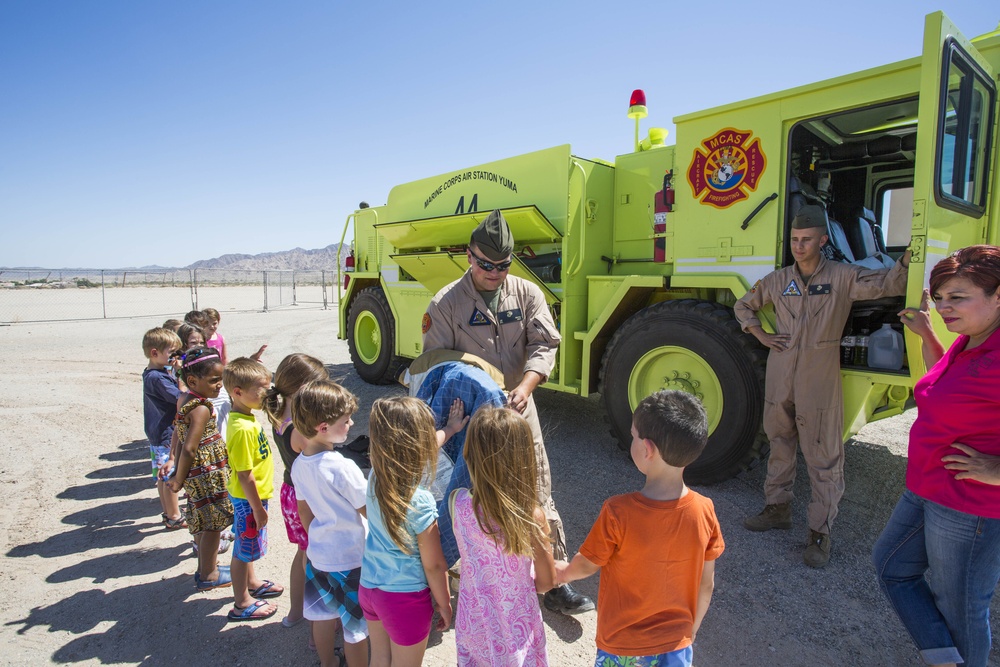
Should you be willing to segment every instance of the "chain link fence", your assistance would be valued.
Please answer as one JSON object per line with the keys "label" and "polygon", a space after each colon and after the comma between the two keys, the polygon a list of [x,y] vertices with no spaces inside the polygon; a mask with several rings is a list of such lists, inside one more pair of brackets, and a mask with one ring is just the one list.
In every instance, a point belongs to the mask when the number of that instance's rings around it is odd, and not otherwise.
{"label": "chain link fence", "polygon": [[0,324],[30,322],[182,315],[188,311],[211,307],[223,312],[266,311],[295,306],[320,309],[336,307],[336,272],[331,270],[294,271],[290,270],[257,271],[217,269],[184,269],[153,271],[133,271],[98,269],[0,269]]}

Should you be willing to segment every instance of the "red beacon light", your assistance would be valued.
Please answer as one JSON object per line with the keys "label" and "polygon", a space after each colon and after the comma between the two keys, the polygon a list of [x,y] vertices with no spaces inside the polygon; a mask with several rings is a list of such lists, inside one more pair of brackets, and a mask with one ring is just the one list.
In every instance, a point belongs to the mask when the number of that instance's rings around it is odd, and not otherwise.
{"label": "red beacon light", "polygon": [[646,106],[646,97],[644,91],[640,89],[637,89],[633,91],[630,99],[628,117],[637,120],[646,117],[648,114]]}
{"label": "red beacon light", "polygon": [[640,89],[635,89],[631,94],[629,110],[627,116],[635,121],[635,128],[634,149],[637,153],[640,149],[639,134],[639,123],[640,119],[647,117],[648,113],[646,105],[646,97],[644,91]]}

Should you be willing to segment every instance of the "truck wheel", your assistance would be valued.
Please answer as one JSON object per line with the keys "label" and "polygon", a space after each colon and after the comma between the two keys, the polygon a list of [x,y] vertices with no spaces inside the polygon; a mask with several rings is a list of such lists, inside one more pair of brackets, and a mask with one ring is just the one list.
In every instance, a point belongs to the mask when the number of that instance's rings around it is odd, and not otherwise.
{"label": "truck wheel", "polygon": [[767,450],[767,439],[762,430],[764,371],[767,358],[762,348],[741,331],[730,310],[713,302],[690,300],[660,302],[635,314],[617,331],[606,348],[600,373],[600,389],[614,434],[625,451],[630,447],[632,412],[643,398],[661,389],[681,390],[698,396],[706,409],[709,431],[708,445],[697,461],[686,468],[685,477],[690,483],[705,484],[729,479],[756,461]]}
{"label": "truck wheel", "polygon": [[390,384],[397,381],[399,374],[407,364],[407,360],[394,354],[395,340],[395,325],[391,309],[381,287],[369,287],[360,291],[351,303],[347,320],[347,340],[351,359],[360,377],[367,382],[374,384]]}

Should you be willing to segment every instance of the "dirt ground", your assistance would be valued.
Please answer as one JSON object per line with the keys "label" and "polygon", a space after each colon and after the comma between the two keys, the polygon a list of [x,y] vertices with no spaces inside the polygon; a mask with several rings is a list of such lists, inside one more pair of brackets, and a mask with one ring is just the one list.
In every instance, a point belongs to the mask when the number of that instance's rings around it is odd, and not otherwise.
{"label": "dirt ground", "polygon": [[[0,326],[0,489],[7,510],[0,515],[0,574],[8,592],[0,608],[1,664],[19,665],[55,663],[153,665],[180,663],[195,665],[318,664],[308,647],[306,623],[288,630],[280,625],[281,612],[264,624],[226,623],[231,598],[225,590],[198,594],[192,583],[196,566],[185,531],[167,532],[160,523],[141,411],[142,333],[163,319],[142,318]],[[694,651],[696,665],[920,665],[908,636],[878,591],[869,562],[870,549],[903,488],[906,436],[912,414],[869,425],[847,447],[847,490],[835,529],[831,564],[821,571],[802,565],[807,479],[800,461],[794,530],[752,535],[740,526],[741,519],[762,506],[762,466],[722,484],[697,489],[714,500],[728,548],[717,564],[717,590]],[[540,390],[536,395],[553,472],[555,499],[565,522],[571,550],[579,546],[606,497],[638,488],[641,477],[608,436],[600,401]],[[308,310],[231,314],[216,304],[224,314],[221,327],[233,356],[250,353],[262,342],[270,344],[263,360],[272,370],[285,354],[301,350],[325,360],[336,377],[359,396],[362,407],[354,432],[367,432],[367,407],[375,397],[403,389],[367,386],[353,374],[345,342],[336,339],[337,311]],[[593,665],[596,613],[569,618],[545,612],[551,665]],[[262,575],[286,583],[292,555],[276,501],[271,508],[270,550],[257,568]],[[452,630],[431,636],[426,665],[455,664]],[[580,590],[596,596],[597,577],[579,583]]]}

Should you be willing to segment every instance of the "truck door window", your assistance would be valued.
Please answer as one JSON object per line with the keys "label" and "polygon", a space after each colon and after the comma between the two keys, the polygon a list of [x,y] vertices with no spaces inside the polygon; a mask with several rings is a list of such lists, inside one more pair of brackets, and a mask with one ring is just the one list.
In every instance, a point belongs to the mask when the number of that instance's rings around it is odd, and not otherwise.
{"label": "truck door window", "polygon": [[939,118],[935,187],[935,198],[940,206],[952,209],[977,218],[985,211],[986,184],[996,92],[994,84],[953,39],[945,42],[945,63],[943,71]]}
{"label": "truck door window", "polygon": [[912,230],[912,212],[914,196],[914,187],[898,187],[891,189],[887,189],[882,192],[881,203],[879,210],[879,223],[885,238],[886,245],[890,250],[901,247],[905,248],[909,243]]}

